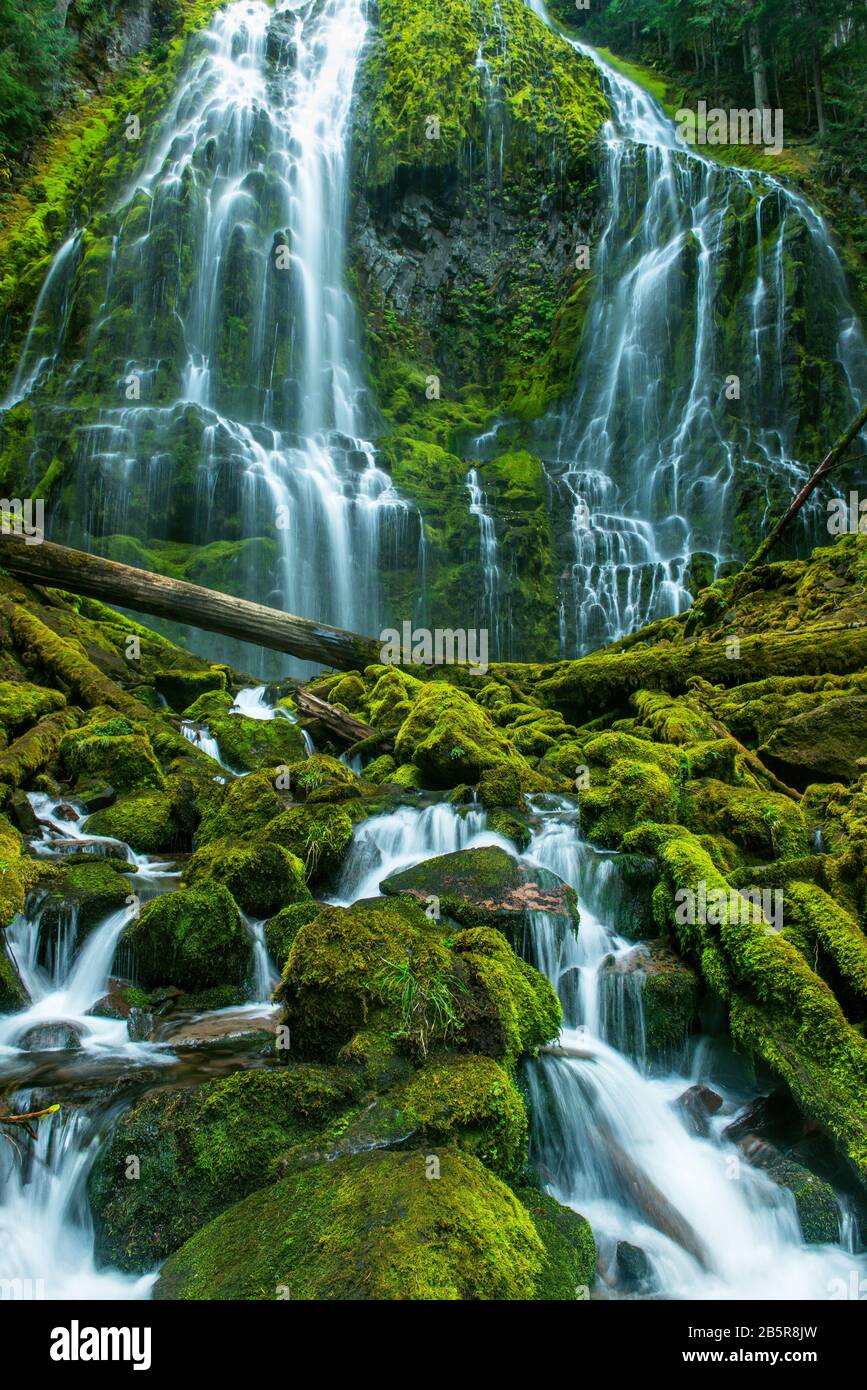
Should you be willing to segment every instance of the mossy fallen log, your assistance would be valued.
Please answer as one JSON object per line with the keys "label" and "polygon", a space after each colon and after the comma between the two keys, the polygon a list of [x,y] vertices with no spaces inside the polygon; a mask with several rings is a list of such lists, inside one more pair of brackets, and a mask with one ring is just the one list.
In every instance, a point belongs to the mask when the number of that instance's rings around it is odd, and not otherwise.
{"label": "mossy fallen log", "polygon": [[343,670],[356,670],[381,661],[381,643],[376,639],[299,617],[249,601],[49,542],[34,545],[15,534],[0,536],[0,565],[16,576],[36,584],[49,585],[74,594],[100,599],[110,604],[197,627]]}

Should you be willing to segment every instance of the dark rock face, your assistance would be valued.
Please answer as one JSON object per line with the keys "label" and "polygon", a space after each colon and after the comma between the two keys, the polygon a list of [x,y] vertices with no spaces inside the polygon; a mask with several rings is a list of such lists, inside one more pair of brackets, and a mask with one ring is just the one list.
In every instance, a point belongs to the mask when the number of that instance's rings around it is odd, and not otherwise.
{"label": "dark rock face", "polygon": [[648,1256],[644,1250],[624,1240],[617,1243],[616,1258],[616,1267],[620,1286],[627,1292],[646,1292],[652,1281],[652,1270]]}

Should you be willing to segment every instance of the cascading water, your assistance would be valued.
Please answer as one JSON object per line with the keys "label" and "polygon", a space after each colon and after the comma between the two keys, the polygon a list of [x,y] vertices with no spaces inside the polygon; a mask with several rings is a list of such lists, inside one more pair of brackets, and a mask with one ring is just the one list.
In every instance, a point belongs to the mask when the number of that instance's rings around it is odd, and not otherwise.
{"label": "cascading water", "polygon": [[[839,1246],[807,1246],[802,1239],[793,1198],[719,1138],[719,1132],[751,1094],[722,1083],[713,1072],[713,1050],[697,1046],[685,1071],[671,1065],[651,1073],[628,1056],[641,1051],[642,1007],[639,989],[625,998],[605,967],[637,948],[611,926],[629,917],[631,897],[616,854],[596,850],[581,839],[575,805],[563,797],[534,798],[529,807],[537,828],[524,860],[553,872],[577,889],[581,929],[562,931],[554,913],[530,913],[524,953],[555,985],[564,1008],[563,1056],[544,1056],[526,1063],[526,1077],[533,1126],[531,1157],[552,1195],[589,1218],[600,1250],[601,1286],[618,1298],[615,1251],[620,1240],[640,1247],[648,1257],[653,1283],[644,1291],[655,1298],[766,1299],[772,1286],[778,1298],[826,1299],[867,1261],[854,1253],[843,1229]],[[421,809],[407,807],[369,820],[358,830],[334,900],[345,903],[377,895],[379,883],[394,871],[439,854],[493,842],[514,852],[514,845],[486,829],[486,812],[439,805]],[[674,1104],[689,1086],[701,1082],[713,1086],[725,1102],[706,1139],[691,1133]]]}
{"label": "cascading water", "polygon": [[480,626],[488,631],[489,654],[496,659],[507,659],[511,654],[511,615],[507,610],[503,599],[495,519],[483,490],[477,468],[471,468],[467,474],[466,485],[470,498],[470,514],[477,518],[479,526],[479,556],[483,582]]}
{"label": "cascading water", "polygon": [[[78,234],[61,249],[44,285],[8,403],[28,392],[46,417],[59,401],[93,402],[97,408],[71,413],[77,427],[76,498],[63,522],[67,539],[99,550],[104,536],[139,535],[143,515],[153,537],[204,543],[234,536],[266,539],[241,542],[219,583],[296,613],[361,631],[379,631],[384,617],[378,578],[419,524],[376,463],[356,343],[356,314],[344,280],[350,105],[367,26],[362,0],[267,4],[262,0],[242,0],[221,10],[198,39],[178,94],[153,131],[144,130],[140,170],[109,215]],[[83,340],[65,340],[69,316],[56,307],[86,288],[98,307]]]}
{"label": "cascading water", "polygon": [[[806,302],[813,353],[825,351],[824,389],[840,426],[853,416],[867,392],[867,349],[826,224],[803,200],[769,175],[720,165],[679,141],[675,126],[647,93],[582,44],[567,40],[598,65],[613,115],[605,129],[603,181],[607,222],[590,258],[594,289],[579,356],[576,390],[542,428],[557,440],[545,463],[556,502],[565,505],[573,522],[565,543],[566,573],[561,583],[560,641],[563,655],[580,654],[689,605],[687,571],[691,555],[703,555],[710,572],[739,555],[732,522],[741,513],[756,539],[768,515],[782,509],[818,461],[805,452],[796,357]],[[541,0],[527,0],[533,12],[560,33]]]}
{"label": "cascading water", "polygon": [[[109,991],[119,938],[143,900],[178,886],[179,873],[173,865],[136,854],[120,841],[85,834],[84,818],[70,802],[57,803],[44,793],[30,793],[30,803],[42,826],[42,841],[34,846],[42,857],[62,859],[68,847],[127,858],[132,864],[130,902],[93,927],[85,940],[79,943],[74,912],[66,915],[53,942],[45,942],[44,903],[35,898],[5,932],[7,943],[31,1002],[16,1013],[0,1016],[0,1060],[6,1069],[43,1061],[53,1052],[68,1048],[84,1065],[114,1063],[126,1069],[172,1067],[177,1061],[169,1046],[131,1039],[127,1019],[101,1016],[93,1009]],[[130,1299],[147,1297],[157,1272],[134,1278],[95,1263],[94,1232],[86,1194],[87,1178],[112,1114],[99,1102],[93,1110],[71,1106],[41,1122],[33,1146],[16,1146],[0,1141],[0,1279],[13,1297],[64,1299]],[[264,922],[244,919],[250,938],[252,1004],[224,1011],[239,1016],[262,1013],[278,977],[264,941]],[[23,1086],[14,1097],[21,1110],[29,1108],[30,1092]]]}

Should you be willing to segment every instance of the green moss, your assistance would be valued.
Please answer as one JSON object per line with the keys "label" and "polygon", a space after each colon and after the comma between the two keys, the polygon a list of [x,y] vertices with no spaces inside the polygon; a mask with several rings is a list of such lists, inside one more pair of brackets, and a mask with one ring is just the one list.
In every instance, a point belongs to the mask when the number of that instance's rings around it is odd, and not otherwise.
{"label": "green moss", "polygon": [[201,846],[228,835],[248,836],[260,830],[289,807],[292,802],[288,790],[277,787],[278,770],[255,772],[230,784],[222,797],[205,810],[195,838],[196,845]]}
{"label": "green moss", "polygon": [[279,844],[303,862],[308,880],[332,874],[338,869],[352,841],[353,823],[345,809],[339,806],[314,804],[290,808],[269,822],[261,834],[266,842]]}
{"label": "green moss", "polygon": [[[350,1073],[334,1068],[287,1064],[276,1070],[251,1069],[199,1086],[155,1091],[139,1099],[121,1116],[98,1157],[89,1180],[89,1193],[96,1221],[98,1245],[102,1256],[121,1269],[140,1271],[151,1269],[232,1202],[272,1180],[281,1154],[351,1098],[357,1084]],[[138,1157],[139,1175],[134,1179],[126,1177],[130,1153]]]}
{"label": "green moss", "polygon": [[8,733],[13,734],[23,726],[33,724],[46,715],[64,708],[66,700],[60,692],[26,682],[8,681],[0,681],[0,724]]}
{"label": "green moss", "polygon": [[490,1058],[481,1056],[449,1056],[432,1059],[416,1073],[396,1097],[396,1102],[409,1121],[421,1129],[416,1142],[438,1144],[455,1140],[461,1149],[472,1154],[501,1177],[519,1174],[526,1162],[527,1142],[527,1118],[523,1100],[509,1075]]}
{"label": "green moss", "polygon": [[[377,1153],[346,1158],[288,1174],[282,1181],[245,1199],[191,1239],[164,1267],[156,1292],[157,1298],[433,1300],[531,1299],[544,1261],[544,1251],[530,1217],[508,1188],[471,1155],[447,1149],[433,1152]],[[432,1160],[438,1160],[439,1177],[431,1177]]]}
{"label": "green moss", "polygon": [[242,771],[252,771],[260,768],[293,763],[303,757],[305,750],[304,739],[298,726],[285,719],[259,720],[239,714],[229,714],[222,716],[212,716],[207,722],[225,760],[232,768]]}
{"label": "green moss", "polygon": [[[434,169],[461,163],[471,143],[483,149],[488,98],[482,69],[477,60],[480,51],[503,100],[513,163],[517,166],[540,146],[556,148],[572,172],[583,161],[608,112],[595,69],[515,0],[504,0],[495,8],[486,0],[476,11],[464,0],[447,0],[433,15],[417,0],[385,0],[380,9],[382,39],[373,51],[365,81],[371,103],[368,128],[368,183],[374,187],[390,182],[400,169]],[[438,137],[425,138],[430,116],[439,117]]]}
{"label": "green moss", "polygon": [[436,898],[440,913],[464,927],[491,926],[498,928],[515,944],[521,944],[531,913],[548,913],[558,934],[577,927],[578,917],[576,897],[573,889],[548,870],[535,865],[529,869],[508,852],[497,846],[484,846],[432,858],[383,880],[379,890],[389,896],[405,894],[422,902]]}
{"label": "green moss", "polygon": [[67,734],[60,743],[60,753],[69,775],[84,780],[106,782],[120,791],[150,788],[161,789],[166,784],[146,733],[143,727],[115,714],[106,718],[98,718]]}
{"label": "green moss", "polygon": [[283,908],[273,917],[266,922],[264,932],[266,947],[278,971],[282,974],[295,938],[300,928],[315,918],[321,910],[321,905],[311,900],[291,904]]}
{"label": "green moss", "polygon": [[172,796],[168,792],[154,791],[140,791],[120,798],[115,804],[88,817],[84,825],[85,833],[116,838],[140,853],[153,854],[171,850],[178,834],[178,829]]}
{"label": "green moss", "polygon": [[209,724],[212,719],[227,716],[234,702],[232,694],[222,688],[207,691],[199,696],[187,707],[183,711],[182,717],[186,720],[198,724]]}
{"label": "green moss", "polygon": [[507,1065],[512,1065],[521,1054],[533,1051],[558,1036],[562,1022],[562,1010],[553,988],[548,980],[514,953],[503,936],[495,929],[478,927],[460,932],[455,942],[455,951],[469,970],[471,982],[484,995],[484,1008],[473,1015],[464,1025],[464,1034],[471,1046],[503,1058]]}
{"label": "green moss", "polygon": [[209,843],[196,851],[184,871],[184,882],[193,885],[207,882],[225,885],[243,911],[259,919],[271,917],[284,906],[310,897],[305,881],[303,863],[279,844],[264,842],[248,843],[229,836]]}
{"label": "green moss", "polygon": [[88,862],[64,867],[61,880],[53,885],[46,900],[40,906],[42,928],[49,931],[67,909],[73,909],[76,917],[77,942],[80,946],[94,927],[104,920],[107,915],[125,906],[133,890],[129,880],[106,861],[89,855]]}
{"label": "green moss", "polygon": [[121,947],[129,951],[134,964],[136,982],[146,988],[174,985],[183,990],[194,991],[231,984],[240,985],[245,982],[250,969],[251,941],[243,926],[236,904],[229,891],[218,883],[208,882],[198,886],[165,894],[145,904],[138,917],[122,934]]}
{"label": "green moss", "polygon": [[432,786],[451,787],[463,782],[476,783],[484,771],[511,767],[523,791],[545,790],[546,784],[480,707],[465,692],[442,682],[426,685],[417,696],[411,712],[400,728],[395,741],[395,755],[403,761],[413,761]]}
{"label": "green moss", "polygon": [[57,761],[61,743],[68,731],[77,721],[75,713],[65,710],[60,710],[47,716],[18,737],[0,753],[0,782],[15,788],[26,786],[37,774],[52,768]]}
{"label": "green moss", "polygon": [[595,1276],[597,1252],[592,1230],[587,1219],[536,1188],[521,1186],[515,1189],[515,1194],[531,1216],[546,1253],[545,1263],[537,1284],[536,1299],[542,1301],[569,1301],[586,1299]]}

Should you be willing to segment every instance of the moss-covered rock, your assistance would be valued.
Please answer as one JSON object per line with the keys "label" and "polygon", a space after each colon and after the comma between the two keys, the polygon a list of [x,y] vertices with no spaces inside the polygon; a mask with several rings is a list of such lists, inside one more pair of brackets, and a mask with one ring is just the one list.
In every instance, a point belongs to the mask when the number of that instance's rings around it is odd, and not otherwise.
{"label": "moss-covered rock", "polygon": [[464,927],[493,926],[504,932],[515,946],[520,946],[532,914],[545,914],[556,936],[578,926],[577,900],[574,890],[551,872],[538,866],[528,866],[497,846],[463,850],[430,859],[386,879],[380,885],[380,891],[389,896],[408,895],[422,902],[436,898],[440,912]]}
{"label": "moss-covered rock", "polygon": [[219,883],[208,881],[197,886],[165,894],[145,904],[139,915],[123,932],[119,945],[130,953],[136,981],[145,988],[173,985],[184,991],[197,991],[223,985],[243,985],[250,970],[251,943],[231,893]]}
{"label": "moss-covered rock", "polygon": [[453,944],[443,924],[431,919],[409,899],[360,901],[347,909],[328,907],[297,932],[275,997],[283,1004],[283,1020],[291,1029],[293,1055],[331,1060],[339,1056],[365,1061],[400,1049],[422,1058],[440,1044],[504,1059],[511,1066],[523,1051],[531,1051],[557,1034],[562,1016],[550,983],[516,955],[500,932],[488,929],[461,932]]}
{"label": "moss-covered rock", "polygon": [[431,1152],[379,1153],[350,1157],[296,1171],[230,1209],[185,1244],[165,1265],[154,1295],[161,1299],[216,1299],[380,1300],[532,1299],[546,1256],[530,1216],[509,1189],[475,1158],[454,1148]]}
{"label": "moss-covered rock", "polygon": [[209,843],[196,851],[184,871],[184,882],[191,885],[212,882],[225,885],[243,911],[256,918],[270,918],[284,906],[310,898],[302,862],[279,844],[262,841],[246,841],[226,837]]}
{"label": "moss-covered rock", "polygon": [[595,1276],[596,1246],[589,1221],[571,1208],[563,1206],[549,1195],[535,1188],[520,1186],[515,1189],[515,1194],[530,1214],[546,1252],[546,1260],[537,1284],[536,1299],[543,1301],[569,1301],[587,1299]]}
{"label": "moss-covered rock", "polygon": [[179,712],[185,710],[201,696],[214,691],[225,691],[227,682],[225,669],[217,667],[204,670],[187,670],[178,667],[154,672],[153,682],[159,694],[163,696],[171,708]]}
{"label": "moss-covered rock", "polygon": [[268,842],[278,844],[303,862],[308,880],[332,874],[338,869],[352,841],[353,822],[344,808],[335,805],[315,804],[291,808],[270,821],[262,832],[262,838]]}
{"label": "moss-covered rock", "polygon": [[527,1117],[523,1100],[510,1076],[490,1057],[461,1055],[430,1059],[392,1099],[415,1130],[414,1144],[438,1144],[456,1141],[461,1149],[473,1154],[501,1177],[518,1176],[526,1162],[527,1146]]}
{"label": "moss-covered rock", "polygon": [[169,793],[161,791],[140,791],[120,798],[111,806],[96,812],[87,818],[84,827],[86,833],[118,839],[140,853],[153,854],[172,850],[179,830],[173,798]]}
{"label": "moss-covered rock", "polygon": [[[357,1080],[349,1070],[287,1063],[278,1070],[254,1069],[196,1086],[158,1090],[146,1095],[122,1113],[91,1171],[88,1188],[97,1227],[99,1253],[114,1266],[139,1272],[151,1269],[231,1203],[273,1179],[280,1155],[345,1105],[357,1090]],[[138,1159],[137,1177],[127,1177],[130,1153]]]}
{"label": "moss-covered rock", "polygon": [[278,787],[279,772],[276,768],[253,773],[230,784],[218,798],[205,810],[195,837],[195,846],[203,846],[214,840],[228,835],[247,836],[259,831],[293,803],[286,783],[289,779],[284,777]]}
{"label": "moss-covered rock", "polygon": [[211,716],[208,722],[211,733],[217,741],[221,754],[229,766],[239,771],[253,771],[260,768],[293,763],[304,757],[305,750],[304,739],[298,726],[286,719],[260,720],[240,714],[228,714],[221,716]]}
{"label": "moss-covered rock", "polygon": [[764,761],[784,779],[800,788],[817,781],[848,783],[858,776],[858,760],[867,757],[867,694],[837,697],[780,723],[759,750]]}
{"label": "moss-covered rock", "polygon": [[108,914],[125,906],[133,891],[129,880],[104,859],[88,856],[88,861],[63,868],[61,879],[53,884],[47,897],[40,906],[42,932],[57,930],[63,916],[71,911],[75,914],[77,942],[80,946],[94,927],[104,920]]}
{"label": "moss-covered rock", "polygon": [[[629,988],[629,981],[635,989],[643,1023],[643,1039],[635,1036],[628,1040],[636,1048],[643,1044],[649,1058],[665,1057],[680,1049],[689,1034],[697,1025],[702,985],[695,971],[662,941],[650,941],[612,960],[604,972],[605,985],[609,992]],[[630,1013],[628,1007],[621,1007],[615,1011],[629,1023]],[[631,1022],[637,1031],[638,1012]]]}
{"label": "moss-covered rock", "polygon": [[164,785],[164,779],[145,729],[140,724],[108,711],[107,716],[97,718],[65,736],[60,745],[61,756],[69,774],[78,778],[106,782],[120,791],[149,788],[161,789]]}
{"label": "moss-covered rock", "polygon": [[20,729],[31,725],[46,715],[64,708],[66,704],[65,696],[61,692],[25,681],[15,681],[1,680],[0,685],[0,725],[8,735],[13,735]]}
{"label": "moss-covered rock", "polygon": [[512,769],[522,791],[546,790],[546,784],[484,711],[464,691],[442,682],[434,682],[424,687],[417,696],[411,712],[401,725],[395,741],[395,755],[402,761],[411,761],[419,768],[432,787],[452,787],[464,782],[476,783],[484,772],[496,769]]}
{"label": "moss-covered rock", "polygon": [[278,972],[283,972],[295,937],[302,926],[313,920],[319,913],[322,905],[310,899],[295,903],[283,908],[273,917],[266,922],[264,930],[266,948]]}

